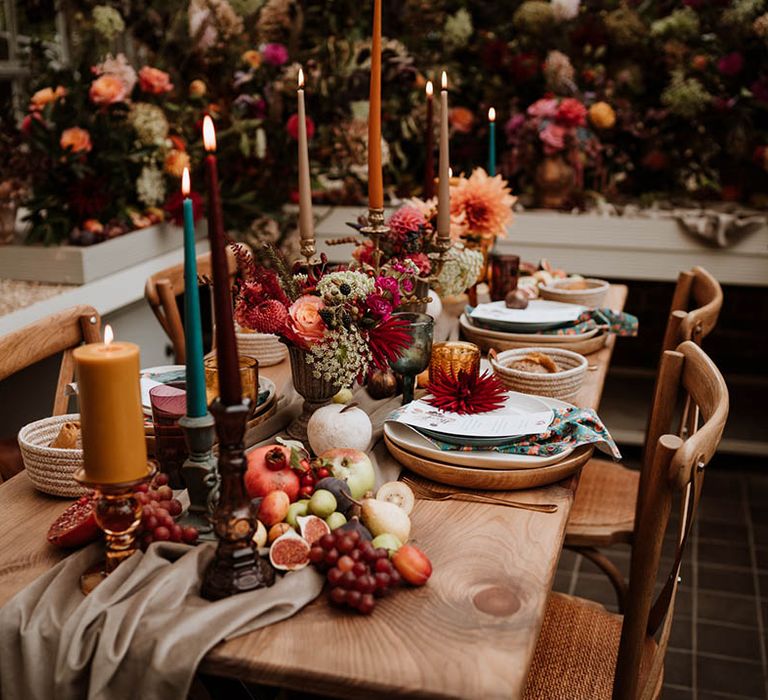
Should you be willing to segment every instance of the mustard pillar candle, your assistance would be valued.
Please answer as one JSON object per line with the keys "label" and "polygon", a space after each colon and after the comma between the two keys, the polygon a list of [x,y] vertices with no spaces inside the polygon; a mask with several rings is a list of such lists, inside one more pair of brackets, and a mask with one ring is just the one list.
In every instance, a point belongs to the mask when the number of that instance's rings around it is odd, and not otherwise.
{"label": "mustard pillar candle", "polygon": [[139,376],[139,347],[133,343],[112,341],[111,326],[105,326],[105,343],[93,343],[75,349],[73,354],[76,365],[84,462],[85,480],[95,484],[114,484],[134,481],[148,475],[148,468]]}

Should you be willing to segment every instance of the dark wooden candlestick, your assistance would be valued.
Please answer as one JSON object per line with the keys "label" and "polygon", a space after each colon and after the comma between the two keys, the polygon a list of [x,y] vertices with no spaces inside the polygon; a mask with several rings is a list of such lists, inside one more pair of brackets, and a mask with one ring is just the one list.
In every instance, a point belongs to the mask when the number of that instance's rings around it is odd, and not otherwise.
{"label": "dark wooden candlestick", "polygon": [[218,542],[215,557],[206,571],[201,589],[201,596],[209,600],[217,600],[234,594],[271,586],[274,582],[274,571],[269,563],[260,557],[251,542],[255,529],[255,516],[245,489],[244,476],[246,469],[246,460],[243,443],[246,423],[250,410],[250,402],[247,398],[239,404],[226,406],[217,398],[211,406],[211,412],[214,416],[219,445],[218,469],[221,477],[219,500],[213,514],[214,529]]}
{"label": "dark wooden candlestick", "polygon": [[226,249],[226,241],[223,222],[219,189],[216,156],[210,153],[206,157],[206,174],[208,194],[208,231],[211,253],[211,268],[213,280],[213,298],[215,319],[216,345],[220,399],[226,405],[239,405],[242,393],[231,297]]}

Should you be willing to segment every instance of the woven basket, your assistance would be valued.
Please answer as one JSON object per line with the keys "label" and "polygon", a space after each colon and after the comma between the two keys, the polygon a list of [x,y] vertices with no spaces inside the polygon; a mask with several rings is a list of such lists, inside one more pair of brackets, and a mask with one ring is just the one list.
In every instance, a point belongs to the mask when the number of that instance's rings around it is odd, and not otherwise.
{"label": "woven basket", "polygon": [[69,414],[42,419],[24,426],[18,434],[18,441],[26,471],[34,486],[42,492],[63,497],[78,497],[86,493],[87,489],[74,480],[73,473],[83,465],[83,449],[65,449],[49,447],[50,443],[55,439],[63,423],[79,421],[79,414]]}
{"label": "woven basket", "polygon": [[575,280],[567,279],[554,280],[551,284],[540,287],[539,292],[540,297],[547,300],[576,304],[593,308],[597,308],[602,305],[610,286],[607,281],[593,278],[582,280],[588,285],[588,289],[565,289],[564,285],[572,284]]}
{"label": "woven basket", "polygon": [[[567,400],[571,399],[577,395],[583,383],[588,365],[586,358],[579,354],[565,349],[541,347],[507,350],[498,354],[493,351],[489,352],[489,360],[495,373],[508,388],[519,392]],[[509,367],[512,363],[534,352],[542,353],[550,357],[562,371],[554,373],[536,373],[523,371]]]}
{"label": "woven basket", "polygon": [[260,367],[272,366],[280,363],[287,357],[288,353],[287,347],[282,343],[277,335],[257,333],[251,333],[237,332],[236,334],[238,351],[240,355],[244,355],[252,357],[258,360]]}

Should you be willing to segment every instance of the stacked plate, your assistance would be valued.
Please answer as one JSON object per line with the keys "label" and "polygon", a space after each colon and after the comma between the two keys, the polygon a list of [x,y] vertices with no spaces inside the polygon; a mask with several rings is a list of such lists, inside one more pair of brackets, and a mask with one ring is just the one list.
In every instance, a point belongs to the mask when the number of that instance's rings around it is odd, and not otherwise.
{"label": "stacked plate", "polygon": [[[384,441],[390,453],[402,464],[416,473],[439,482],[461,487],[501,490],[532,488],[560,480],[576,472],[591,456],[593,447],[587,446],[568,448],[554,456],[544,456],[521,454],[508,454],[493,450],[494,446],[512,439],[514,434],[501,437],[497,428],[494,436],[478,434],[472,436],[446,432],[448,423],[443,423],[442,417],[452,415],[436,411],[434,423],[427,429],[425,421],[414,421],[404,416],[397,420],[387,421],[384,426]],[[511,422],[550,413],[546,425],[552,420],[552,410],[569,407],[568,403],[554,399],[509,392],[507,404],[503,410]],[[434,444],[433,439],[456,446],[449,449],[442,449]],[[403,419],[418,423],[419,427],[405,423]],[[470,451],[468,447],[485,448]]]}
{"label": "stacked plate", "polygon": [[239,354],[256,358],[259,362],[260,366],[264,367],[278,364],[284,360],[288,354],[287,346],[281,343],[277,335],[259,333],[237,332],[236,335]]}
{"label": "stacked plate", "polygon": [[596,328],[582,333],[563,335],[542,332],[571,324],[582,314],[586,307],[578,305],[536,299],[531,301],[525,310],[507,309],[503,301],[480,305],[460,317],[460,327],[462,336],[478,345],[484,352],[492,349],[505,350],[537,346],[549,346],[571,350],[583,354],[589,354],[603,348],[608,334]]}

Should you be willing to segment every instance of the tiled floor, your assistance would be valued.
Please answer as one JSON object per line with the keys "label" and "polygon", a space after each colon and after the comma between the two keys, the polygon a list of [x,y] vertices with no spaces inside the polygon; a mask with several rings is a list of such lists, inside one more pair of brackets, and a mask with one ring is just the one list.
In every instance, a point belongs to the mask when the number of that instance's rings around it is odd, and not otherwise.
{"label": "tiled floor", "polygon": [[[677,600],[669,650],[666,658],[663,700],[732,700],[763,699],[768,697],[768,667],[766,663],[766,645],[768,641],[768,471],[760,472],[765,460],[748,465],[749,471],[744,471],[744,460],[717,456],[706,475],[701,505],[681,570],[682,581]],[[596,600],[616,611],[613,588],[594,565],[570,552],[562,554],[554,589]],[[629,548],[621,547],[607,552],[620,568],[627,572],[629,565]],[[672,558],[661,561],[671,568]]]}

